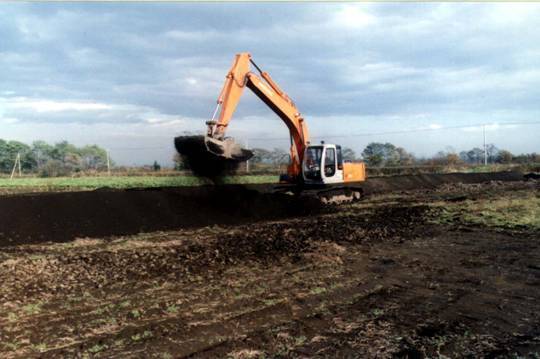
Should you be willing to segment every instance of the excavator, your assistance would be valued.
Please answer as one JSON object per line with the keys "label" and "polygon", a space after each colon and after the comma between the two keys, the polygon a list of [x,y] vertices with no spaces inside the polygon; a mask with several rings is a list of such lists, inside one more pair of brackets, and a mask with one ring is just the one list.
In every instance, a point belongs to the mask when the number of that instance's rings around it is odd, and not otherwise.
{"label": "excavator", "polygon": [[[211,120],[206,122],[207,129],[205,135],[197,136],[180,136],[175,138],[175,147],[189,167],[196,174],[212,178],[220,175],[223,171],[237,167],[239,163],[249,160],[253,156],[253,152],[244,148],[232,138],[226,136],[226,131],[246,86],[273,111],[287,125],[290,135],[290,159],[286,173],[280,176],[280,184],[275,190],[297,194],[305,192],[316,195],[324,203],[330,203],[357,200],[362,196],[361,182],[366,178],[364,162],[353,163],[344,161],[341,146],[322,141],[318,144],[311,144],[307,123],[291,99],[266,72],[262,71],[255,63],[249,53],[240,53],[235,56],[233,64],[227,75]],[[257,72],[252,71],[251,64]]]}

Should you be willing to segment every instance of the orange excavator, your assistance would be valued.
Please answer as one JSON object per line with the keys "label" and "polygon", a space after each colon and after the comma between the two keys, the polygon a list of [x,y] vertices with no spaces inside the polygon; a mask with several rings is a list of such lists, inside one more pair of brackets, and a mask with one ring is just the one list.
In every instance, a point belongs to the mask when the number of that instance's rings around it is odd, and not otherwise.
{"label": "orange excavator", "polygon": [[[241,53],[236,55],[217,101],[217,105],[211,120],[206,122],[207,130],[205,136],[180,136],[175,138],[175,147],[191,169],[197,174],[212,177],[219,175],[223,170],[233,168],[240,162],[246,161],[253,155],[252,151],[243,148],[231,138],[226,136],[226,131],[239,102],[244,89],[248,88],[281,118],[289,130],[291,142],[290,149],[290,160],[286,174],[281,175],[280,180],[281,185],[295,186],[296,191],[315,190],[323,200],[332,201],[336,198],[344,198],[358,199],[361,195],[361,188],[356,184],[365,180],[365,163],[350,163],[343,160],[341,146],[327,143],[311,144],[307,123],[291,99],[272,79],[268,73],[261,70],[252,59],[250,53]],[[251,71],[251,64],[256,69],[257,73]]]}

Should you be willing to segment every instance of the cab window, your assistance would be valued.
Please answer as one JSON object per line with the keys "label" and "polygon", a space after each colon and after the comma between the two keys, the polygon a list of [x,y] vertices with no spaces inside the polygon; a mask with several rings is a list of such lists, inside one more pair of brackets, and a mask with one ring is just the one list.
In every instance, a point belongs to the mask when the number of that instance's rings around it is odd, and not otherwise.
{"label": "cab window", "polygon": [[335,174],[336,170],[336,162],[335,149],[333,148],[327,148],[325,154],[324,168],[324,172],[326,177],[331,177]]}
{"label": "cab window", "polygon": [[323,148],[320,146],[313,146],[308,148],[305,154],[304,165],[304,173],[306,178],[314,180],[320,180],[321,176],[321,164]]}
{"label": "cab window", "polygon": [[337,166],[338,170],[343,170],[343,163],[342,150],[341,146],[337,145],[336,147],[337,153]]}

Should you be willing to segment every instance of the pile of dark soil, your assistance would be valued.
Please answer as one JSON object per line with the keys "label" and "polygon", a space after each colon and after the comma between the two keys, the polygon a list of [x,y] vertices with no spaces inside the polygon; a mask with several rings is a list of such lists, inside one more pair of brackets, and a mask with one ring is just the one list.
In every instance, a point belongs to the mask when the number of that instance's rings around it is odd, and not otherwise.
{"label": "pile of dark soil", "polygon": [[459,183],[463,184],[484,183],[494,181],[501,181],[505,182],[512,181],[522,181],[525,179],[523,174],[518,172],[496,172],[492,173],[460,173],[438,174],[405,175],[403,176],[381,177],[368,178],[366,182],[361,185],[365,193],[383,193],[393,191],[398,191],[422,189],[433,189],[446,184],[455,184]]}
{"label": "pile of dark soil", "polygon": [[0,197],[0,212],[2,216],[0,223],[0,246],[47,241],[61,242],[84,237],[101,237],[111,235],[121,235],[184,228],[202,227],[212,225],[241,224],[271,219],[294,217],[318,212],[322,209],[315,203],[284,194],[263,193],[238,185],[210,186],[158,189],[130,190],[116,190],[110,189],[82,192],[47,193]]}
{"label": "pile of dark soil", "polygon": [[[104,189],[95,191],[27,194],[12,196],[0,196],[0,212],[2,216],[0,223],[0,246],[50,241],[58,242],[69,241],[75,238],[133,234],[143,232],[203,227],[211,225],[244,224],[267,220],[297,217],[335,210],[331,208],[323,208],[317,203],[306,198],[273,193],[274,185],[226,185],[212,186],[124,190]],[[366,194],[434,188],[445,184],[468,183],[479,183],[493,181],[523,181],[523,174],[509,172],[495,173],[403,176],[369,179],[360,185]],[[381,218],[381,228],[385,228],[385,223],[391,223],[393,217]]]}

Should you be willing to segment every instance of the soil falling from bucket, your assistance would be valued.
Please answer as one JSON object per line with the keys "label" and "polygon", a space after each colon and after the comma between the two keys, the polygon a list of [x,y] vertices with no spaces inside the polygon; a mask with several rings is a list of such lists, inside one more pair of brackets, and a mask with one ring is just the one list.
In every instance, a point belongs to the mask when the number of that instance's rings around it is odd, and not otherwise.
{"label": "soil falling from bucket", "polygon": [[175,145],[176,149],[181,156],[184,163],[187,168],[192,171],[194,175],[208,178],[215,182],[220,182],[220,178],[225,175],[233,172],[238,169],[240,163],[251,157],[251,152],[246,150],[246,155],[240,158],[228,158],[209,151],[205,141],[205,137],[200,135],[195,136],[180,136],[175,138]]}

